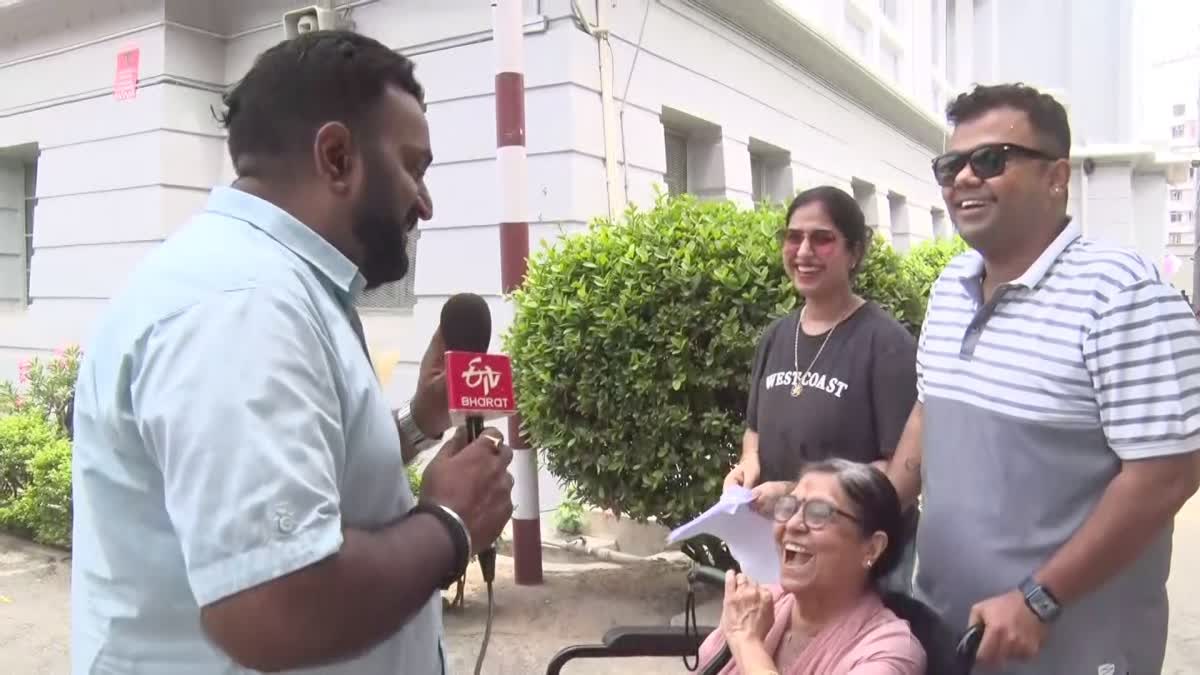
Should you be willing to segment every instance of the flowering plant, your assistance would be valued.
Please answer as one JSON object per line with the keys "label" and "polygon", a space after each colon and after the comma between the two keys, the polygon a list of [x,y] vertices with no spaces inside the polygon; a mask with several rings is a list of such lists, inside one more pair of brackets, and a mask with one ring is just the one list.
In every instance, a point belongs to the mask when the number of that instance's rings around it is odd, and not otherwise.
{"label": "flowering plant", "polygon": [[66,434],[70,422],[69,417],[78,370],[81,351],[77,345],[72,345],[55,350],[53,358],[44,361],[38,358],[22,361],[18,368],[18,383],[0,382],[0,415],[31,413],[40,413]]}

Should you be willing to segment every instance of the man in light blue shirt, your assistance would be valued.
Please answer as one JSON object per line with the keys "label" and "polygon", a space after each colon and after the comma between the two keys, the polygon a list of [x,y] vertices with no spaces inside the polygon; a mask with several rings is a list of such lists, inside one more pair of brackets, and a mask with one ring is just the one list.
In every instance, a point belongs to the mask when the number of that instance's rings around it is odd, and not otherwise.
{"label": "man in light blue shirt", "polygon": [[390,411],[370,363],[353,300],[363,289],[402,278],[408,269],[405,236],[432,209],[422,179],[432,159],[420,88],[409,61],[369,38],[345,32],[316,32],[266,51],[225,99],[230,152],[239,177],[231,188],[215,188],[204,210],[147,258],[102,318],[81,365],[75,403],[72,661],[75,675],[153,673],[177,675],[289,671],[330,675],[432,675],[444,672],[438,592],[464,571],[473,544],[494,541],[511,514],[510,452],[493,429],[468,446],[458,434],[429,466],[416,504],[403,465],[449,427],[438,335],[430,346],[410,411]]}

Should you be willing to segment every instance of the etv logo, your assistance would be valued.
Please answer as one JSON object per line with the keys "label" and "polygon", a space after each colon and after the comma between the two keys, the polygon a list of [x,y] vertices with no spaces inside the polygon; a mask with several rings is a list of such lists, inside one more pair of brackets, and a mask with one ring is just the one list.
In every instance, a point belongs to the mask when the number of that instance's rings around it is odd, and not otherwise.
{"label": "etv logo", "polygon": [[465,386],[471,389],[477,389],[481,387],[485,396],[490,394],[492,390],[500,383],[501,373],[492,369],[490,365],[484,364],[482,369],[477,368],[483,361],[483,357],[474,357],[468,364],[468,368],[462,372],[462,378]]}
{"label": "etv logo", "polygon": [[453,421],[457,415],[481,414],[486,418],[515,412],[511,359],[504,355],[450,351],[446,353],[446,382],[449,406]]}

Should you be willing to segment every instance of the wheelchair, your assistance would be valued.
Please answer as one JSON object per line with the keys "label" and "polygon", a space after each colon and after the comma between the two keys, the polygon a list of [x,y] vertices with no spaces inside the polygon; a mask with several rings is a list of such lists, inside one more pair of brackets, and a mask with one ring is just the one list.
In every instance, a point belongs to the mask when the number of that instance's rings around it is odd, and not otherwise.
{"label": "wheelchair", "polygon": [[[561,650],[554,656],[546,670],[546,675],[560,675],[566,663],[579,659],[604,659],[638,657],[682,658],[689,671],[698,671],[703,675],[717,675],[729,662],[732,657],[728,644],[710,663],[699,664],[699,647],[716,626],[696,626],[694,596],[699,584],[723,588],[725,583],[725,572],[716,568],[695,563],[687,574],[689,588],[684,626],[617,626],[606,632],[600,643],[572,645]],[[977,624],[959,636],[944,623],[935,611],[920,601],[902,593],[883,593],[884,604],[900,618],[908,621],[914,634],[927,654],[927,675],[969,675],[974,665],[975,655],[982,637],[983,627]],[[689,658],[695,658],[694,666],[688,663]]]}

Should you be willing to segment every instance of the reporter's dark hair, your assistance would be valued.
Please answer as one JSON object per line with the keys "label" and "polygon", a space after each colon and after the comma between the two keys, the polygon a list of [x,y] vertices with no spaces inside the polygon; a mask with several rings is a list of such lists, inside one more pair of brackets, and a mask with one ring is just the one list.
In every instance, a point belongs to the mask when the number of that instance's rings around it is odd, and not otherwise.
{"label": "reporter's dark hair", "polygon": [[858,524],[863,535],[868,537],[879,530],[888,535],[886,548],[868,573],[870,581],[877,582],[895,570],[900,562],[907,543],[907,535],[901,504],[896,490],[888,477],[876,467],[839,458],[833,458],[808,464],[802,468],[800,477],[813,473],[832,474],[837,480],[842,490],[854,506],[860,520]]}
{"label": "reporter's dark hair", "polygon": [[414,77],[414,62],[373,39],[351,31],[312,31],[278,44],[260,54],[247,74],[222,97],[225,110],[218,118],[228,132],[229,153],[235,167],[239,167],[239,159],[247,155],[284,159],[310,152],[315,131],[322,125],[334,121],[344,122],[352,131],[369,127],[371,112],[383,95],[388,84],[411,94],[424,106],[424,90]]}
{"label": "reporter's dark hair", "polygon": [[[815,203],[820,204],[825,213],[842,235],[849,250],[861,253],[862,261],[866,258],[873,233],[866,225],[864,213],[853,196],[834,186],[825,185],[807,189],[797,194],[788,207],[784,224],[789,223],[796,210],[807,205]],[[855,267],[855,271],[861,268],[861,263]]]}
{"label": "reporter's dark hair", "polygon": [[953,126],[974,120],[986,113],[999,108],[1009,108],[1023,112],[1029,119],[1034,131],[1047,146],[1041,149],[1064,159],[1069,155],[1071,146],[1071,134],[1068,115],[1063,105],[1052,96],[1026,84],[1018,82],[993,85],[976,85],[972,90],[960,94],[948,103],[946,110],[947,119]]}

